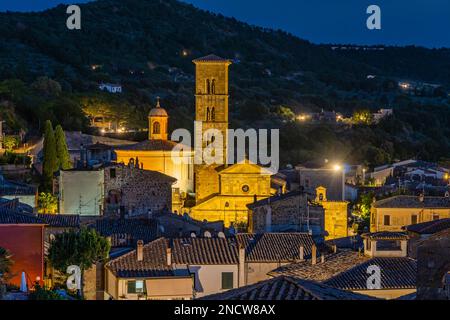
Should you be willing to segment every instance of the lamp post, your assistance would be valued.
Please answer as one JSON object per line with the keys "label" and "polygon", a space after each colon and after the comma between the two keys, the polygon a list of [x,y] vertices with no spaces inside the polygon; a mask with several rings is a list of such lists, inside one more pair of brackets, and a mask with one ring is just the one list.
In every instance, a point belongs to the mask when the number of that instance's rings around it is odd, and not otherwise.
{"label": "lamp post", "polygon": [[342,171],[342,201],[346,200],[345,199],[345,167],[344,165],[336,164],[333,166],[333,170],[336,172]]}

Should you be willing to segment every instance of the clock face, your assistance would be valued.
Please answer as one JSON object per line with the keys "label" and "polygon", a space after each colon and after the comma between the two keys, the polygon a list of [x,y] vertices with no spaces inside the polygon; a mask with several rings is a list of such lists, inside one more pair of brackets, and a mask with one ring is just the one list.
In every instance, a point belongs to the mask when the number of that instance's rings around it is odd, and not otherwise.
{"label": "clock face", "polygon": [[242,191],[246,193],[249,191],[249,186],[247,185],[243,185],[242,187]]}

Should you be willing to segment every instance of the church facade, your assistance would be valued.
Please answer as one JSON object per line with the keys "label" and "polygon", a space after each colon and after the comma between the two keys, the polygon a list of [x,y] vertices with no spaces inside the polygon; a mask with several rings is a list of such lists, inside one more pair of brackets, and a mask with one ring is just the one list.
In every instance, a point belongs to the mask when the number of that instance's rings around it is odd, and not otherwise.
{"label": "church facade", "polygon": [[[159,99],[156,106],[149,112],[149,136],[148,140],[116,150],[117,161],[127,164],[131,161],[140,165],[142,169],[158,171],[177,179],[174,188],[172,204],[172,211],[180,213],[188,212],[192,218],[199,220],[217,221],[222,219],[227,227],[234,223],[247,224],[248,211],[247,204],[269,197],[272,191],[271,186],[271,177],[274,173],[262,167],[247,160],[243,160],[235,164],[226,165],[228,144],[227,130],[229,126],[229,67],[232,61],[212,55],[193,60],[196,68],[195,85],[195,120],[201,124],[202,146],[198,149],[184,148],[180,161],[173,161],[172,152],[177,143],[168,139],[168,114],[160,105]],[[198,158],[196,152],[202,152],[214,142],[219,135],[223,138],[222,143],[218,156],[223,160],[216,164],[199,163],[193,160]],[[183,198],[191,191],[195,192],[195,205],[188,208],[183,205]],[[215,130],[218,135],[210,134],[211,129]]]}

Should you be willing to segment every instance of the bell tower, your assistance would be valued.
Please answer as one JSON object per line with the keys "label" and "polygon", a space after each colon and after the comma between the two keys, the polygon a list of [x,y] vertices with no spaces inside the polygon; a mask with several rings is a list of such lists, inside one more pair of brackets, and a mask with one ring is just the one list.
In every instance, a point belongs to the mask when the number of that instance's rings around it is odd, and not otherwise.
{"label": "bell tower", "polygon": [[[226,165],[228,140],[227,139],[228,119],[229,90],[228,81],[228,68],[232,61],[213,55],[209,55],[204,57],[193,60],[196,70],[195,99],[195,105],[196,109],[195,120],[202,123],[202,145],[201,152],[208,145],[214,141],[215,137],[212,136],[205,139],[204,134],[208,129],[217,129],[222,134],[223,148],[223,156],[222,163]],[[203,159],[203,164],[196,164],[194,169],[196,202],[199,203],[211,195],[219,192],[220,188],[218,171],[216,170],[221,164],[206,165]]]}
{"label": "bell tower", "polygon": [[160,99],[158,96],[157,100],[157,104],[155,108],[151,109],[148,116],[149,126],[149,140],[168,140],[168,115],[165,109],[160,106]]}
{"label": "bell tower", "polygon": [[[226,162],[228,115],[229,90],[228,79],[228,68],[232,61],[213,55],[209,55],[204,57],[192,60],[196,67],[196,74],[195,97],[196,111],[195,120],[202,122],[202,134],[207,130],[212,128],[218,130],[222,133],[223,141],[223,149],[224,165]],[[209,139],[203,142],[202,148],[206,147],[212,141]]]}

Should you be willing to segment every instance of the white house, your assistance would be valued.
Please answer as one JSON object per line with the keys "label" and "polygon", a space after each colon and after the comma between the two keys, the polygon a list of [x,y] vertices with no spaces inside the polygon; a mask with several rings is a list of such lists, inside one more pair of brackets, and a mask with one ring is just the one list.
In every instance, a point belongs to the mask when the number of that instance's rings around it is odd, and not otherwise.
{"label": "white house", "polygon": [[119,84],[106,83],[103,83],[99,84],[99,89],[103,91],[107,91],[110,93],[122,93],[122,86]]}

